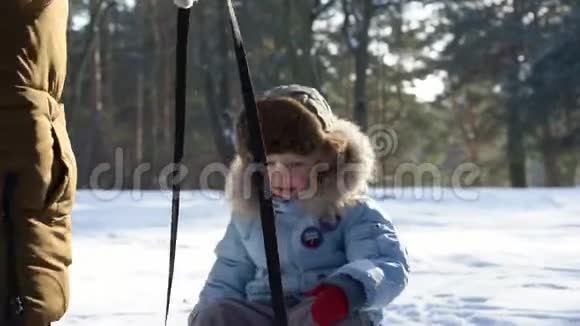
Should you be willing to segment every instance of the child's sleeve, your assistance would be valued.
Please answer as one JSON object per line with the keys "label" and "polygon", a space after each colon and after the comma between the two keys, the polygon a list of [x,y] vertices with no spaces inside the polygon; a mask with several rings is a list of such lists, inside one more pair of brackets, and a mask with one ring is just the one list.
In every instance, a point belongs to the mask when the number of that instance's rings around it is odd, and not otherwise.
{"label": "child's sleeve", "polygon": [[199,300],[201,304],[218,299],[226,298],[239,299],[245,299],[245,286],[254,277],[255,267],[250,259],[242,242],[238,229],[230,222],[223,238],[216,247],[215,251],[217,258],[210,272],[205,285],[200,294]]}
{"label": "child's sleeve", "polygon": [[401,293],[407,284],[409,269],[406,250],[399,241],[396,231],[390,220],[377,208],[364,203],[359,205],[352,216],[348,217],[346,221],[345,246],[348,263],[342,267],[327,281],[342,288],[348,297],[350,309],[379,309],[383,308]]}

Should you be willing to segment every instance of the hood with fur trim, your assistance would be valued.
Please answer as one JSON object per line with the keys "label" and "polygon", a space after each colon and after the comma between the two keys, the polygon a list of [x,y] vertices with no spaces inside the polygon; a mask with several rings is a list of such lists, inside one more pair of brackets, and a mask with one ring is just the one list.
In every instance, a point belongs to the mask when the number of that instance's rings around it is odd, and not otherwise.
{"label": "hood with fur trim", "polygon": [[[375,155],[369,139],[358,126],[348,120],[336,119],[329,128],[327,132],[334,137],[338,137],[346,142],[346,147],[336,160],[318,181],[316,193],[308,198],[298,199],[299,204],[309,216],[331,218],[340,213],[342,209],[353,204],[357,201],[365,198],[368,190],[368,183],[372,180],[375,164]],[[251,181],[252,167],[250,161],[237,154],[231,165],[226,184],[226,196],[230,201],[235,216],[248,217],[259,217],[259,201],[256,188]]]}

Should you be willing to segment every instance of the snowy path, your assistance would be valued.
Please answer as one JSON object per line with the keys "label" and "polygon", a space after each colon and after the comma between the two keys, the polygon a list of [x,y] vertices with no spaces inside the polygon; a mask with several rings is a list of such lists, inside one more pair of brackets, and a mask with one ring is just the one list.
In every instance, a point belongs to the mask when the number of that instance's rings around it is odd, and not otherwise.
{"label": "snowy path", "polygon": [[[535,189],[519,191],[482,188],[476,201],[461,201],[445,191],[443,200],[411,199],[409,193],[383,202],[384,208],[392,217],[409,249],[413,270],[408,288],[389,308],[387,325],[580,325],[580,189],[554,190]],[[111,193],[93,193],[84,191],[79,193],[74,215],[74,264],[72,268],[72,297],[69,312],[56,326],[88,325],[99,326],[162,325],[167,271],[169,196],[162,192],[123,193],[110,200],[101,200],[103,196],[113,197]],[[173,304],[170,325],[185,326],[187,313],[195,303],[196,296],[214,259],[212,249],[221,236],[227,220],[227,207],[223,200],[211,200],[199,193],[186,193],[182,213]]]}

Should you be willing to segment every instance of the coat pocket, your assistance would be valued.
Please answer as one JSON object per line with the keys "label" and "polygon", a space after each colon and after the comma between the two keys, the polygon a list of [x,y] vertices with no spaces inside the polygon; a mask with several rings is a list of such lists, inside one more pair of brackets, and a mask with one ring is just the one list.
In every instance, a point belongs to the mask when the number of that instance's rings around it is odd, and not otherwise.
{"label": "coat pocket", "polygon": [[58,105],[55,116],[52,121],[53,153],[53,159],[51,183],[48,189],[45,204],[45,215],[51,225],[61,218],[69,215],[72,209],[76,190],[77,178],[77,171],[76,162],[69,137],[67,132],[64,111],[62,105]]}

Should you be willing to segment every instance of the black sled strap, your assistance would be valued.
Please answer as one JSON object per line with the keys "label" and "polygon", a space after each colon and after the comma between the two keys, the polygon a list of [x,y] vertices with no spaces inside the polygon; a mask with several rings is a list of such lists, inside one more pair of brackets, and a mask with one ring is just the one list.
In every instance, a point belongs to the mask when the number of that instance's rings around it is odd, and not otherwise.
{"label": "black sled strap", "polygon": [[184,146],[185,122],[186,98],[187,53],[188,43],[190,9],[184,9],[180,8],[178,11],[177,34],[176,63],[175,113],[174,159],[173,157],[174,169],[171,174],[172,194],[171,237],[170,242],[169,269],[167,288],[165,315],[165,325],[167,325],[171,296],[175,263],[176,247],[178,230],[180,199],[181,179],[179,173],[183,158]]}
{"label": "black sled strap", "polygon": [[[268,176],[264,169],[260,169],[262,172],[255,173],[253,181],[257,185],[260,204],[260,211],[265,249],[266,253],[269,281],[272,297],[272,306],[275,313],[275,325],[280,326],[287,326],[287,318],[284,300],[280,269],[274,214],[270,194],[266,199],[265,193],[271,194]],[[266,157],[254,91],[249,68],[241,34],[233,6],[231,0],[226,0],[228,8],[240,78],[242,92],[250,137],[250,147],[255,162],[261,167],[265,167]]]}
{"label": "black sled strap", "polygon": [[6,174],[3,189],[2,208],[3,206],[4,239],[6,242],[6,251],[7,265],[1,268],[6,268],[7,284],[7,293],[2,295],[2,300],[6,299],[8,301],[1,303],[5,305],[5,316],[1,316],[5,322],[1,325],[16,326],[22,324],[22,317],[24,310],[23,303],[21,299],[18,284],[18,278],[16,268],[17,264],[16,259],[16,254],[14,220],[12,205],[14,197],[14,192],[16,184],[16,178],[14,174]]}

